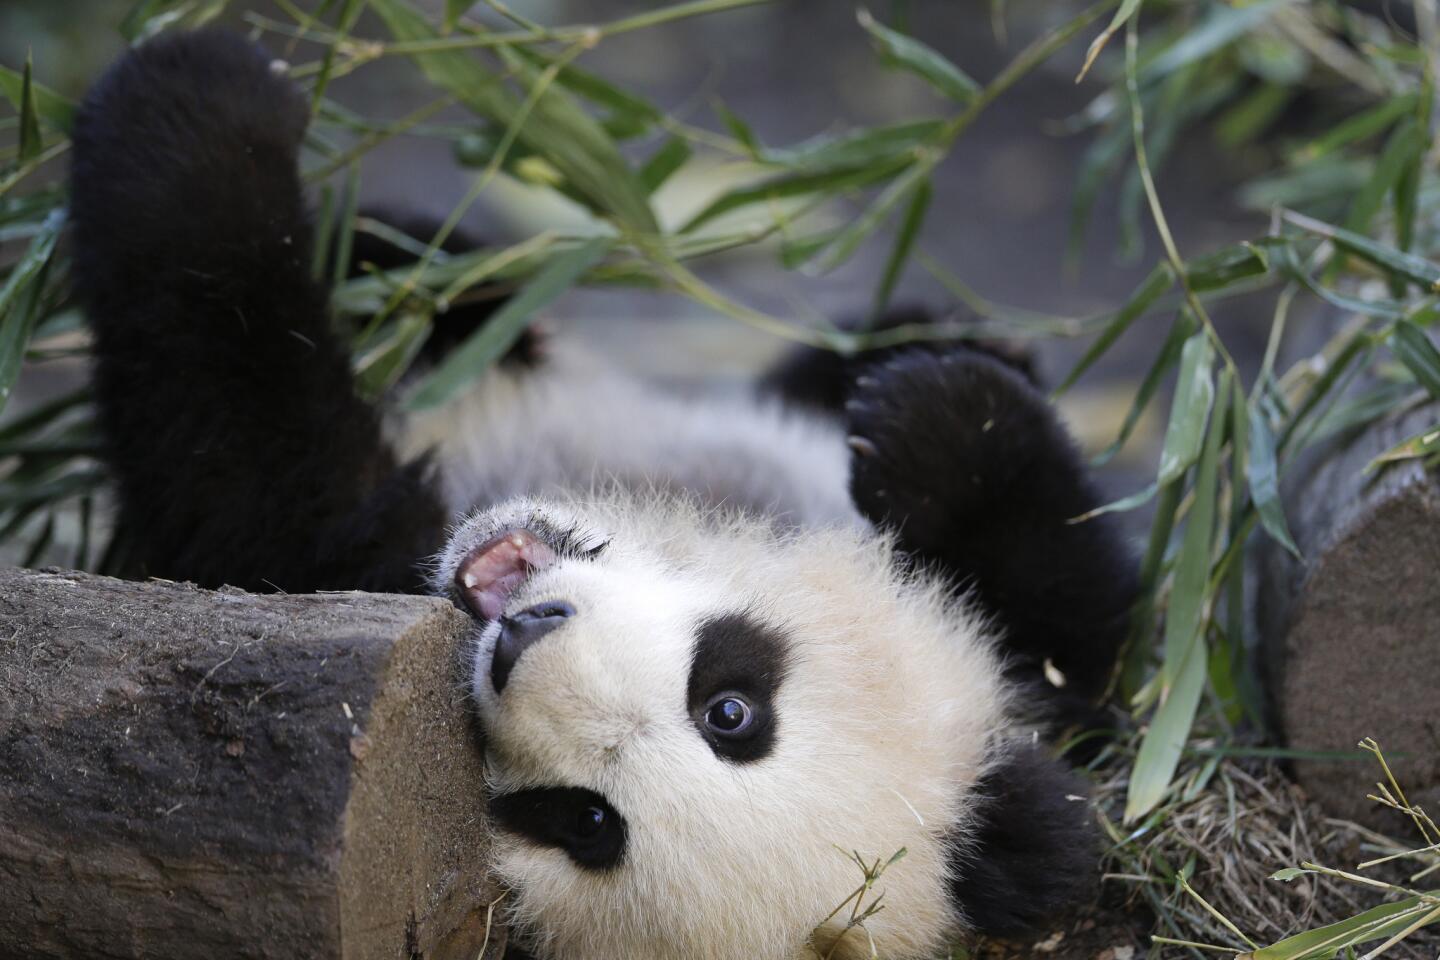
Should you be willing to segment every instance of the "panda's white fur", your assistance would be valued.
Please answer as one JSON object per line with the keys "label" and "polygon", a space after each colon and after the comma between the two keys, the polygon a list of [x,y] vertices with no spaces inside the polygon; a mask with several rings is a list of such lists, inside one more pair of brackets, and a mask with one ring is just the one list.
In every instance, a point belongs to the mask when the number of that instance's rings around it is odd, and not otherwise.
{"label": "panda's white fur", "polygon": [[550,343],[545,362],[536,369],[494,368],[470,391],[445,406],[399,418],[390,425],[401,453],[412,456],[434,450],[441,463],[444,493],[454,515],[462,516],[478,503],[496,503],[512,497],[566,494],[616,485],[637,490],[668,491],[714,506],[749,511],[790,525],[861,522],[847,490],[848,460],[843,434],[834,422],[746,394],[682,396],[623,373],[578,345],[561,340]]}
{"label": "panda's white fur", "polygon": [[[495,873],[509,889],[507,912],[538,956],[571,960],[790,960],[804,956],[859,957],[930,957],[964,924],[946,890],[956,844],[964,844],[970,788],[1012,737],[1005,687],[985,624],[941,584],[898,567],[887,539],[860,526],[845,494],[844,438],[826,424],[742,399],[721,406],[693,403],[602,373],[578,377],[563,367],[552,376],[493,375],[469,398],[419,424],[424,443],[442,442],[450,494],[459,503],[479,490],[539,488],[545,495],[512,499],[468,518],[452,534],[433,577],[437,593],[455,595],[455,571],[471,551],[509,529],[562,529],[587,548],[605,544],[600,560],[565,558],[533,576],[506,601],[507,613],[554,599],[572,603],[577,614],[525,653],[501,696],[488,675],[499,622],[481,629],[472,658],[471,687],[486,733],[488,771],[495,794],[559,784],[591,788],[611,801],[631,827],[624,862],[609,872],[581,870],[562,851],[498,831],[494,840]],[[772,756],[738,765],[713,754],[686,713],[685,691],[698,622],[740,609],[784,630],[794,657],[775,704],[781,730]],[[825,921],[864,878],[852,855],[883,862],[904,849],[876,886],[885,909],[845,934],[848,909]]]}

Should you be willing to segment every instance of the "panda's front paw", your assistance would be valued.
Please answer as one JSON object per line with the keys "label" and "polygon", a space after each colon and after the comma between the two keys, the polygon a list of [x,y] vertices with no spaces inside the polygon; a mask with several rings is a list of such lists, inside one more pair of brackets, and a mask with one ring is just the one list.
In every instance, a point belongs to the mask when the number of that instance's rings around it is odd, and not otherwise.
{"label": "panda's front paw", "polygon": [[851,493],[857,508],[874,524],[899,531],[907,550],[938,550],[994,516],[994,507],[1013,504],[1032,484],[1033,473],[1073,457],[1068,440],[1043,396],[1015,369],[975,351],[959,348],[947,352],[913,349],[866,369],[855,381],[846,404],[852,460]]}

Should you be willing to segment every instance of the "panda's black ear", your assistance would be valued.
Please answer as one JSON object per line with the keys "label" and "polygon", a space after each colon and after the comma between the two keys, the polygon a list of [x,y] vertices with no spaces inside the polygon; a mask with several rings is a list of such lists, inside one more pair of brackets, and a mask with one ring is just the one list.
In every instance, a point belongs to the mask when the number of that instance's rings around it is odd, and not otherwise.
{"label": "panda's black ear", "polygon": [[971,929],[987,935],[1008,936],[1037,931],[1053,922],[1057,914],[1093,895],[1099,879],[1098,837],[1084,782],[1036,746],[1024,746],[1011,750],[988,768],[975,788],[976,806],[964,836],[956,841],[953,855],[951,893]]}

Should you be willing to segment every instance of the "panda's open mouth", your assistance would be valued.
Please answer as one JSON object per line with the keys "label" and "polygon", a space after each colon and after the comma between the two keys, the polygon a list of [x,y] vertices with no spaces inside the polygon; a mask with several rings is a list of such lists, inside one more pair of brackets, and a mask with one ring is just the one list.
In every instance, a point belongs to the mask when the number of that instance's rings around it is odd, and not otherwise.
{"label": "panda's open mouth", "polygon": [[503,615],[507,599],[533,574],[554,564],[557,559],[557,551],[533,532],[522,527],[503,531],[469,552],[458,566],[455,573],[455,588],[472,614],[481,620],[492,621]]}

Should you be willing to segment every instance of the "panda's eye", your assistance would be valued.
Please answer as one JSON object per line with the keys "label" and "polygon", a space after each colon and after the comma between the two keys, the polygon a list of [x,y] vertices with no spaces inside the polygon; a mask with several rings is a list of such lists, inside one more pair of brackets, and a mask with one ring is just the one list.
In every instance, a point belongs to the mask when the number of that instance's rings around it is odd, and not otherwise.
{"label": "panda's eye", "polygon": [[733,737],[744,736],[753,725],[755,712],[749,701],[737,693],[722,693],[712,700],[704,715],[706,725],[714,734],[724,737]]}
{"label": "panda's eye", "polygon": [[605,871],[621,864],[626,849],[627,827],[624,816],[601,795],[586,788],[559,786],[551,786],[497,794],[491,797],[488,805],[492,820],[504,831],[515,834],[538,845],[563,850],[578,867]]}

